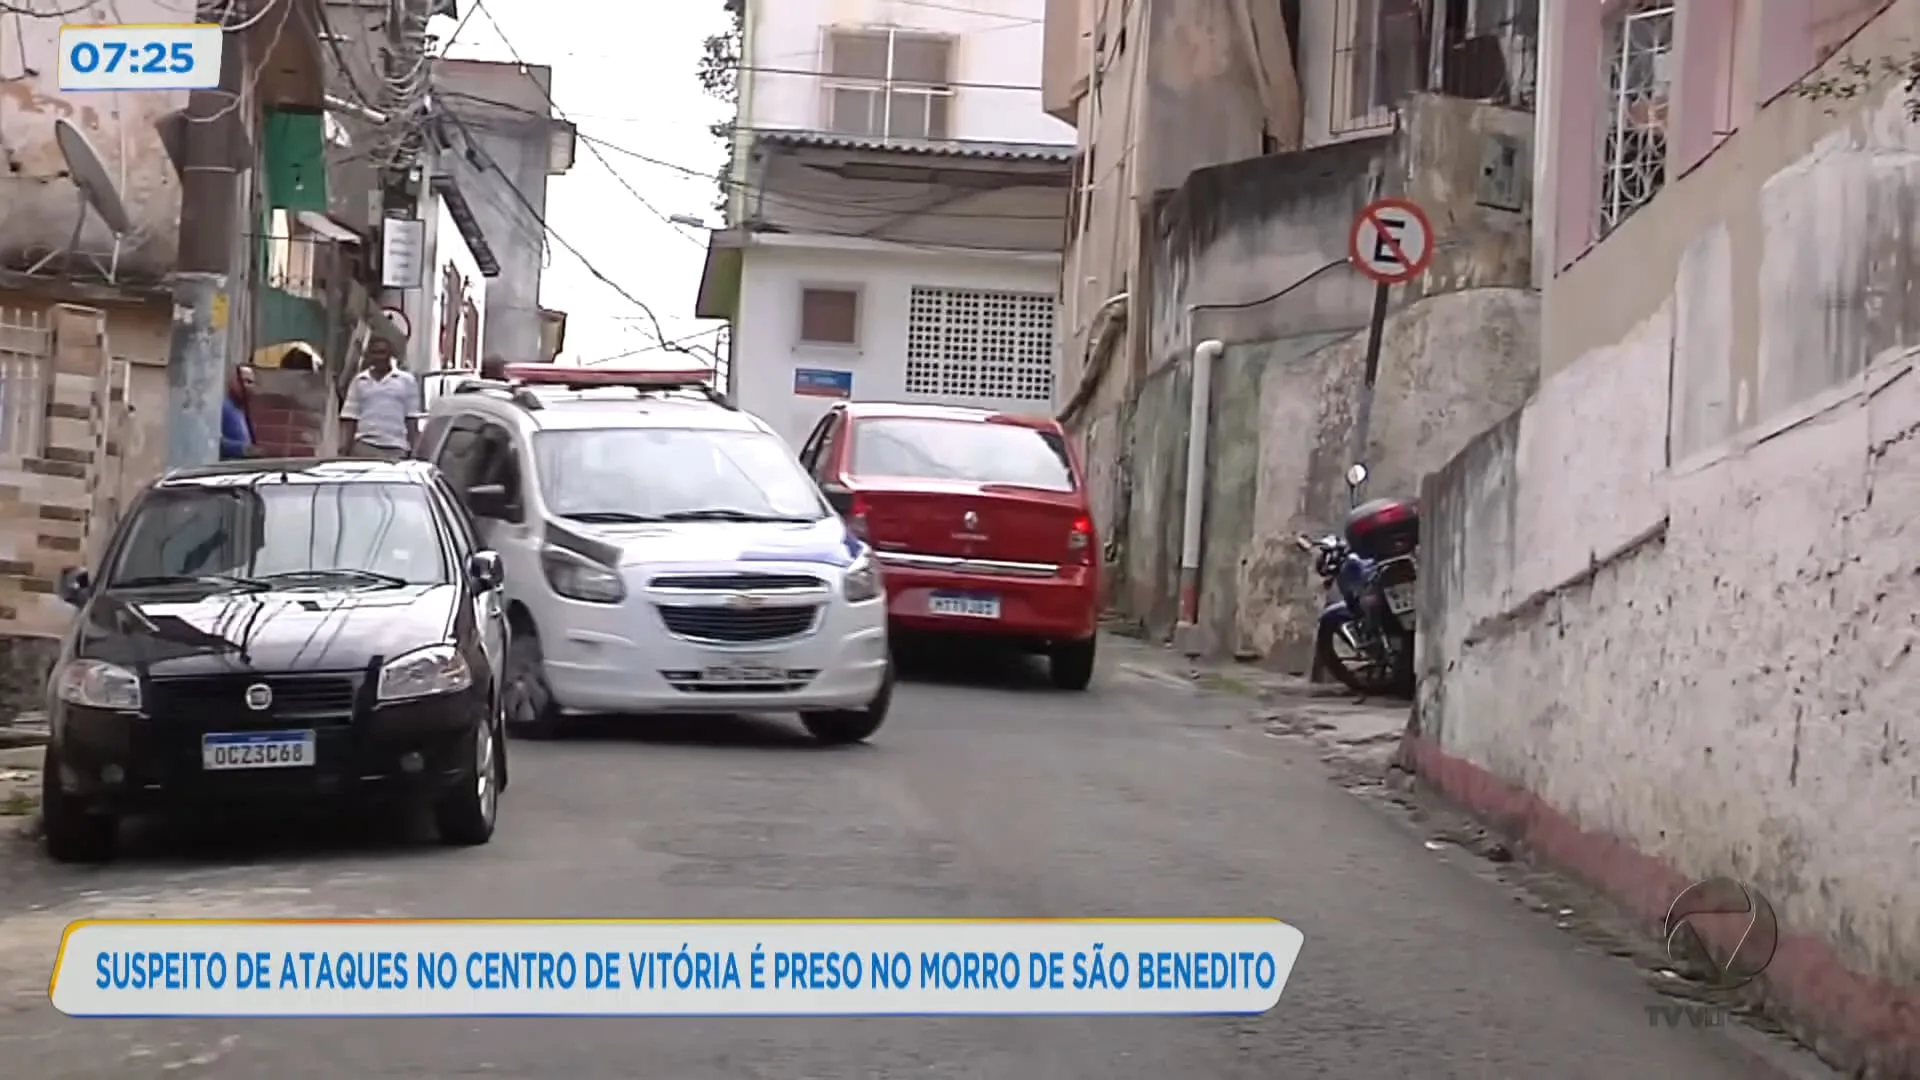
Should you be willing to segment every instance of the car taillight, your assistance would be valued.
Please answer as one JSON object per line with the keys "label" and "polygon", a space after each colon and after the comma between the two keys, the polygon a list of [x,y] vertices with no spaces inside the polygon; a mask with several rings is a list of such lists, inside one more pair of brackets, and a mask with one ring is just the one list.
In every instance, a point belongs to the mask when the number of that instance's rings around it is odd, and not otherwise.
{"label": "car taillight", "polygon": [[857,536],[864,540],[868,539],[868,518],[869,504],[863,496],[856,495],[853,499],[847,517],[849,529]]}
{"label": "car taillight", "polygon": [[1069,552],[1082,565],[1090,565],[1092,556],[1092,523],[1089,517],[1082,515],[1074,520],[1070,529],[1068,544]]}

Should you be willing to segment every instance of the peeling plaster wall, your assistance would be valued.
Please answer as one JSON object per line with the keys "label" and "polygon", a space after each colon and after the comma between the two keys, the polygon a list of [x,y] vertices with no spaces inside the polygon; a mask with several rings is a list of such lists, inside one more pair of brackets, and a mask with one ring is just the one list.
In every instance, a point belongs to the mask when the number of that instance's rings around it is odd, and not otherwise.
{"label": "peeling plaster wall", "polygon": [[[1339,526],[1347,507],[1343,474],[1350,463],[1354,404],[1363,369],[1365,336],[1348,331],[1322,331],[1230,346],[1215,366],[1202,563],[1200,623],[1207,651],[1256,656],[1278,667],[1305,672],[1310,664],[1313,626],[1323,591],[1291,539],[1298,532],[1318,534]],[[1369,436],[1370,491],[1416,494],[1426,472],[1453,456],[1475,435],[1519,407],[1532,389],[1538,303],[1530,290],[1497,287],[1447,294],[1418,302],[1389,319]],[[1126,532],[1121,608],[1159,635],[1169,632],[1175,620],[1191,366],[1168,365],[1144,387],[1134,414],[1133,509]]]}
{"label": "peeling plaster wall", "polygon": [[1531,233],[1526,207],[1511,211],[1481,206],[1477,178],[1486,134],[1530,143],[1530,116],[1423,94],[1409,104],[1407,133],[1398,139],[1355,140],[1196,171],[1160,208],[1149,266],[1151,304],[1135,305],[1153,370],[1135,396],[1096,419],[1089,445],[1095,480],[1108,476],[1129,495],[1124,514],[1102,519],[1105,535],[1120,540],[1120,558],[1108,574],[1112,606],[1156,634],[1167,634],[1175,621],[1193,346],[1212,337],[1229,346],[1215,366],[1200,588],[1201,648],[1210,653],[1252,655],[1284,669],[1307,670],[1321,589],[1290,539],[1296,531],[1323,532],[1341,523],[1373,285],[1345,262],[1349,228],[1380,175],[1384,191],[1413,193],[1434,220],[1442,251],[1425,282],[1397,289],[1385,333],[1367,452],[1375,493],[1415,493],[1424,474],[1450,459],[1469,439],[1521,406],[1536,386],[1539,297],[1529,289]]}
{"label": "peeling plaster wall", "polygon": [[[1426,485],[1420,733],[1440,749],[1542,799],[1591,832],[1613,836],[1695,878],[1722,873],[1751,881],[1773,901],[1783,927],[1828,944],[1847,967],[1902,987],[1920,982],[1920,729],[1912,703],[1920,691],[1920,565],[1912,530],[1920,509],[1920,296],[1912,287],[1920,257],[1914,198],[1920,138],[1900,96],[1879,93],[1836,115],[1790,94],[1777,100],[1565,273],[1547,290],[1543,336],[1552,372],[1523,412],[1488,432]],[[1904,51],[1920,30],[1920,0],[1900,0],[1842,53],[1858,58]],[[1841,1018],[1849,1006],[1811,989],[1787,992],[1790,1006]]]}
{"label": "peeling plaster wall", "polygon": [[[57,41],[62,19],[0,15],[0,129],[0,153],[6,167],[0,171],[0,265],[22,270],[51,249],[66,247],[76,216],[79,199],[54,138],[55,120],[66,119],[86,135],[119,191],[137,230],[123,245],[119,266],[123,274],[155,277],[173,268],[177,241],[179,186],[153,123],[186,103],[185,92],[58,93]],[[95,21],[164,24],[179,22],[178,5],[167,6],[156,0],[120,0],[110,21],[101,8]],[[114,238],[90,210],[78,248],[101,255],[104,264]]]}

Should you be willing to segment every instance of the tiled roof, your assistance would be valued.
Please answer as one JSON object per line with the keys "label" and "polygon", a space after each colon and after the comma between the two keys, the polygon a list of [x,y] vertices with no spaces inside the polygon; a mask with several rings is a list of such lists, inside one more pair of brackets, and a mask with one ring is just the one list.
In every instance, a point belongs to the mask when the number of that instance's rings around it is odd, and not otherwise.
{"label": "tiled roof", "polygon": [[964,140],[926,140],[852,136],[800,130],[763,130],[755,132],[756,141],[767,144],[807,148],[889,152],[916,156],[1063,163],[1071,160],[1075,152],[1074,146],[1053,144]]}

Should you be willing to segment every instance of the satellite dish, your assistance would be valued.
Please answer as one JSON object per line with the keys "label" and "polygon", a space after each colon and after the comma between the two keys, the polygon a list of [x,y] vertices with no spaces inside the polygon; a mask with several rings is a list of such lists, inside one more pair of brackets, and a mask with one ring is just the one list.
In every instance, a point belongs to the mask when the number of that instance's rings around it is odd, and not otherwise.
{"label": "satellite dish", "polygon": [[116,237],[123,237],[133,232],[133,226],[126,208],[102,161],[83,132],[64,118],[55,122],[55,137],[72,179],[85,201],[99,216]]}

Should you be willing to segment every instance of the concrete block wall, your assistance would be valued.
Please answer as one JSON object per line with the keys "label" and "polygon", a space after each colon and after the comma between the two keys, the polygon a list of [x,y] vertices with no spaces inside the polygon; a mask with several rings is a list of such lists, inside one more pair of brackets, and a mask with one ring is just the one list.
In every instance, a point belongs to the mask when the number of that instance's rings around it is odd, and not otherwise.
{"label": "concrete block wall", "polygon": [[97,310],[61,305],[51,308],[47,356],[43,359],[44,417],[39,443],[26,454],[0,456],[0,715],[38,707],[59,638],[71,623],[72,610],[54,594],[62,570],[86,564],[96,486],[110,449],[102,435],[110,400],[110,360],[106,348],[104,315]]}
{"label": "concrete block wall", "polygon": [[[1687,882],[1721,874],[1750,882],[1773,904],[1783,938],[1762,980],[1770,1006],[1852,1076],[1920,1076],[1920,676],[1920,555],[1913,524],[1920,512],[1920,306],[1910,284],[1920,245],[1910,210],[1920,138],[1897,80],[1841,107],[1783,95],[1551,283],[1542,316],[1546,379],[1526,408],[1481,437],[1425,485],[1420,701],[1408,750],[1423,776],[1609,892],[1654,927]],[[1899,0],[1848,45],[1833,66],[1904,53],[1920,33],[1920,0]]]}

